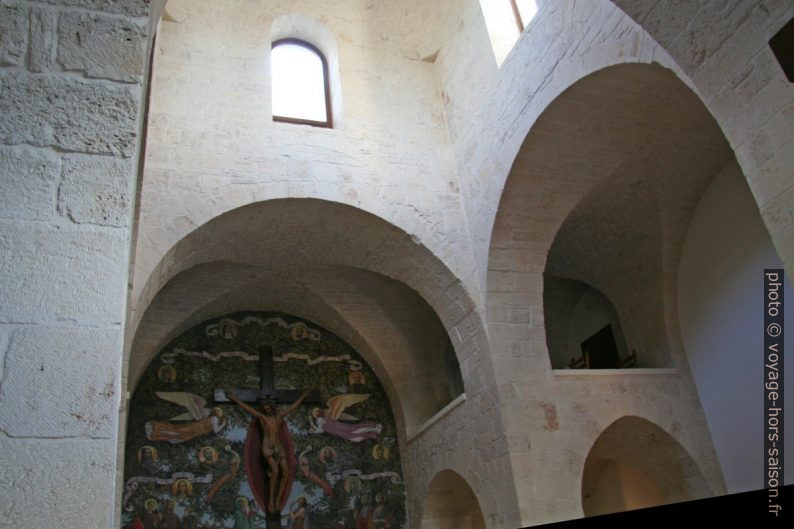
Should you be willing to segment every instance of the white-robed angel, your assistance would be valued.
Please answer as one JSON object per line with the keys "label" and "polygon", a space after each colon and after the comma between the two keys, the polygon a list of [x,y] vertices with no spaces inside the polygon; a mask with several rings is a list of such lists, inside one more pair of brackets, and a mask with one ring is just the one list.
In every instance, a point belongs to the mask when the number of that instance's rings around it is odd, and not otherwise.
{"label": "white-robed angel", "polygon": [[347,421],[354,421],[358,419],[343,412],[347,409],[356,404],[363,402],[369,398],[370,394],[341,394],[330,398],[325,409],[314,408],[309,421],[312,427],[311,433],[325,433],[336,436],[351,442],[358,442],[368,439],[377,439],[382,429],[382,425],[372,421],[350,422],[343,422],[339,419]]}
{"label": "white-robed angel", "polygon": [[180,443],[211,433],[219,433],[226,425],[226,419],[222,419],[223,411],[220,407],[206,408],[206,400],[192,393],[182,392],[155,392],[159,398],[178,404],[186,408],[187,412],[171,418],[170,421],[190,421],[188,422],[171,422],[149,421],[145,424],[145,431],[148,439],[154,441],[166,441],[173,444]]}

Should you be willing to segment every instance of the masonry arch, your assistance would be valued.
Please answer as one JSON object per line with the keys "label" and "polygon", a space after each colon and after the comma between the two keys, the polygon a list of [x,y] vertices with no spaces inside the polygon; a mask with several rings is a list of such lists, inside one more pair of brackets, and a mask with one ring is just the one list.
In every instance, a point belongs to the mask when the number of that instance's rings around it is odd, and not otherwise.
{"label": "masonry arch", "polygon": [[677,440],[663,429],[646,419],[634,416],[624,416],[610,424],[597,438],[585,459],[582,476],[582,505],[585,516],[590,516],[669,503],[699,499],[712,494],[702,472],[694,460]]}
{"label": "masonry arch", "polygon": [[714,175],[733,155],[717,124],[694,93],[673,72],[658,65],[622,64],[601,69],[575,82],[544,110],[523,142],[504,187],[491,238],[488,276],[490,308],[502,304],[514,309],[535,310],[543,306],[541,270],[546,277],[560,277],[581,281],[604,293],[617,309],[629,349],[636,348],[639,366],[660,367],[671,365],[678,346],[675,301],[675,267],[692,209]]}
{"label": "masonry arch", "polygon": [[[144,293],[131,309],[135,317],[129,321],[127,376],[132,388],[155,352],[180,332],[199,322],[235,311],[279,311],[312,321],[345,340],[361,354],[381,381],[394,412],[407,475],[418,476],[405,484],[410,506],[421,504],[413,497],[420,493],[413,484],[424,482],[423,473],[434,474],[443,461],[428,462],[413,456],[418,447],[434,438],[438,418],[465,425],[470,414],[490,414],[495,436],[489,445],[499,446],[505,442],[498,429],[501,419],[488,405],[494,383],[486,336],[474,305],[460,281],[427,248],[399,228],[363,210],[343,204],[313,199],[281,199],[255,203],[226,212],[196,229],[167,251],[142,289]],[[456,399],[448,365],[450,345],[454,352],[455,364],[466,393]],[[466,463],[475,468],[490,463],[486,456]]]}
{"label": "masonry arch", "polygon": [[425,529],[486,529],[485,521],[477,498],[473,491],[464,478],[454,471],[447,469],[438,473],[431,481],[425,497],[420,528]]}
{"label": "masonry arch", "polygon": [[187,236],[168,252],[143,290],[151,295],[151,302],[139,301],[130,355],[128,376],[133,385],[153,354],[177,332],[207,317],[216,316],[231,310],[282,310],[318,322],[358,347],[376,371],[393,400],[398,422],[407,433],[417,428],[456,396],[454,379],[447,382],[449,372],[446,351],[451,342],[458,361],[467,365],[486,360],[473,357],[475,340],[484,339],[477,328],[475,312],[459,281],[426,249],[397,228],[370,214],[343,204],[307,199],[283,199],[248,205],[219,216]]}

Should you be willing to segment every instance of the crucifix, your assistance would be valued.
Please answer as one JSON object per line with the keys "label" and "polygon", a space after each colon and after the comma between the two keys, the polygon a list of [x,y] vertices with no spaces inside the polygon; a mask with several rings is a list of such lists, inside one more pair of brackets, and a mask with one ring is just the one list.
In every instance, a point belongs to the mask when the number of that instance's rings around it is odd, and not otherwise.
{"label": "crucifix", "polygon": [[[294,451],[284,418],[302,404],[320,404],[320,399],[318,391],[276,390],[274,380],[273,348],[268,345],[263,345],[258,348],[259,357],[260,389],[215,389],[215,403],[224,403],[233,402],[251,414],[253,419],[249,428],[245,446],[246,458],[246,470],[251,487],[258,502],[265,512],[268,529],[280,528],[280,514],[286,502],[294,475],[295,463]],[[264,491],[264,473],[268,473],[269,481],[266,495]],[[290,404],[286,409],[278,410],[278,404]],[[253,407],[247,403],[260,403],[260,410]]]}

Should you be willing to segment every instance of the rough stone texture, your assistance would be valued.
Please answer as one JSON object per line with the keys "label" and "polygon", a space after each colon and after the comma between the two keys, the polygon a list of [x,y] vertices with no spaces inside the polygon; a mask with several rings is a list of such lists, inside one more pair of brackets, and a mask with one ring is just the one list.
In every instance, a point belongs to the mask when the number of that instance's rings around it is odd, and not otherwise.
{"label": "rough stone texture", "polygon": [[0,142],[13,144],[28,143],[38,146],[56,146],[65,150],[91,153],[130,156],[134,153],[137,139],[136,120],[139,102],[139,87],[116,86],[103,83],[89,82],[64,76],[32,75],[0,71],[0,105],[5,109],[0,115]]}
{"label": "rough stone texture", "polygon": [[5,2],[0,5],[0,65],[16,65],[20,63],[25,54],[27,39],[27,14],[25,9],[21,7],[13,5],[6,5]]}
{"label": "rough stone texture", "polygon": [[5,368],[0,391],[0,429],[13,437],[33,437],[56,438],[72,437],[113,438],[115,434],[115,404],[117,392],[117,381],[114,371],[117,360],[106,352],[119,349],[120,328],[89,328],[81,329],[43,326],[22,327],[12,335],[5,357]]}
{"label": "rough stone texture", "polygon": [[111,13],[127,15],[138,17],[143,17],[148,16],[151,0],[43,0],[49,3],[55,5],[82,7],[89,9]]}
{"label": "rough stone texture", "polygon": [[31,7],[30,24],[30,36],[29,67],[32,72],[44,72],[50,70],[54,65],[56,45],[57,41],[56,36],[56,29],[57,23],[56,14],[49,9],[43,9],[39,7]]}
{"label": "rough stone texture", "polygon": [[[161,9],[163,0],[52,0],[33,2],[1,0],[0,5],[0,279],[0,517],[0,527],[44,529],[61,525],[101,529],[113,527],[115,459],[122,350],[121,332],[129,256],[129,214],[132,184],[135,180],[141,110],[141,75],[148,33],[142,29],[152,4]],[[89,18],[104,23],[83,47],[64,37],[61,56],[64,65],[79,72],[62,71],[58,58],[58,21],[62,16],[67,33]],[[63,157],[69,162],[57,204]],[[118,225],[125,229],[75,224],[71,222]],[[113,157],[81,157],[67,152],[108,155]],[[102,32],[116,30],[117,41],[111,42]],[[124,81],[84,79],[94,74]]]}
{"label": "rough stone texture", "polygon": [[[367,281],[337,274],[320,275],[316,268],[342,266],[362,268],[402,282],[428,301],[455,344],[468,399],[404,444],[409,507],[414,525],[418,524],[426,491],[437,472],[452,468],[475,490],[489,527],[511,527],[581,516],[581,473],[586,457],[601,432],[623,415],[636,415],[661,427],[696,461],[707,488],[693,491],[691,497],[725,490],[695,389],[676,341],[676,314],[668,309],[676,252],[708,173],[725,162],[726,142],[691,90],[693,83],[663,48],[611,2],[546,2],[499,69],[487,52],[488,36],[478,1],[387,2],[363,9],[364,3],[335,4],[333,17],[313,2],[303,4],[307,15],[323,21],[337,40],[345,113],[344,127],[333,131],[270,123],[265,28],[290,7],[278,1],[252,5],[237,1],[197,2],[173,1],[180,23],[163,23],[159,33],[132,294],[130,377],[174,330],[187,322],[255,303],[257,292],[271,305],[305,311],[376,358],[402,409],[407,434],[417,413],[400,381],[423,365],[410,357],[403,366],[389,365],[382,345],[400,335],[396,326],[386,328],[355,287]],[[603,286],[627,320],[628,334],[648,352],[650,365],[683,365],[681,372],[568,377],[551,372],[544,334],[543,274],[549,249],[558,232],[562,235],[553,267]],[[587,75],[618,63],[655,63],[668,69],[654,101],[663,101],[673,113],[643,107],[643,96],[656,81],[642,82],[643,69],[633,68],[587,94],[574,95],[569,117],[557,116],[532,150],[520,150],[528,133],[548,108],[563,104],[561,94]],[[347,205],[329,219],[308,201],[272,216],[249,204],[287,197],[320,199]],[[423,245],[422,251],[380,235],[380,225],[353,208],[372,213]],[[730,78],[743,101],[762,89],[752,72]],[[500,202],[535,207],[538,215],[522,216],[507,206],[494,230]],[[534,183],[523,189],[504,185],[513,166]],[[686,27],[693,8],[680,5],[668,28]],[[599,107],[605,94],[620,94],[624,89],[633,103]],[[259,225],[273,226],[254,249],[244,242]],[[752,153],[763,159],[778,147],[759,139]],[[598,244],[585,245],[588,223],[598,225]],[[210,286],[209,271],[193,268],[209,261],[219,280]],[[287,268],[296,279],[254,272]],[[632,280],[618,286],[617,261]],[[650,303],[641,307],[629,298],[639,290]],[[318,240],[305,226],[322,226],[325,240]],[[758,64],[758,79],[769,77],[770,65]],[[571,257],[578,252],[583,261],[601,259],[589,268]],[[593,119],[568,119],[600,108]],[[607,175],[616,177],[610,185],[598,185]],[[670,189],[656,189],[656,181],[667,181]],[[488,339],[480,326],[488,314]]]}
{"label": "rough stone texture", "polygon": [[73,221],[79,223],[88,223],[111,226],[129,226],[130,190],[129,180],[133,165],[127,160],[100,156],[66,155],[63,162],[63,179],[58,192],[58,211]]}
{"label": "rough stone texture", "polygon": [[88,77],[103,78],[129,82],[140,81],[145,65],[146,35],[147,27],[145,23],[99,15],[92,15],[81,13],[66,13],[61,15],[58,30],[58,63],[66,70],[84,71]]}
{"label": "rough stone texture", "polygon": [[55,153],[24,147],[12,147],[0,146],[0,186],[3,190],[0,194],[0,219],[49,220],[53,217],[55,192],[60,174],[61,160]]}
{"label": "rough stone texture", "polygon": [[0,223],[0,248],[14,248],[14,252],[0,252],[0,284],[4,285],[0,293],[0,322],[12,322],[29,323],[55,321],[70,321],[100,325],[118,324],[122,318],[126,262],[118,257],[125,254],[128,237],[122,230],[106,228],[89,228],[51,227],[4,221]]}
{"label": "rough stone texture", "polygon": [[[374,361],[402,420],[401,443],[412,527],[418,526],[431,482],[442,470],[453,469],[476,495],[489,529],[523,526],[582,515],[582,468],[600,434],[627,414],[650,421],[672,437],[696,464],[710,494],[723,490],[719,467],[680,343],[675,306],[675,258],[706,173],[692,180],[675,163],[658,172],[653,151],[629,160],[620,130],[639,138],[650,131],[680,157],[704,161],[690,141],[699,133],[684,120],[560,120],[526,151],[521,147],[540,119],[579,81],[600,70],[624,63],[660,64],[701,99],[734,150],[787,267],[794,262],[792,110],[794,93],[770,55],[766,40],[794,14],[792,2],[546,1],[498,69],[478,0],[305,2],[232,0],[170,0],[180,23],[163,22],[158,38],[148,136],[127,328],[131,370],[186,322],[245,308],[294,311],[333,330]],[[16,322],[95,319],[100,326],[120,320],[128,258],[122,230],[70,225],[60,218],[61,228],[19,221],[0,222],[0,319]],[[631,332],[659,347],[678,372],[579,375],[551,371],[544,329],[543,280],[549,246],[560,231],[564,237],[552,265],[605,282],[610,262],[596,248],[585,246],[579,256],[604,258],[588,271],[572,260],[592,219],[634,229],[627,238],[608,238],[605,247],[625,257],[632,284],[608,293],[631,319]],[[25,44],[0,75],[0,141],[129,157],[136,150],[135,117],[141,103],[139,88],[60,71],[34,76],[22,72]],[[280,15],[297,11],[322,23],[336,40],[345,123],[333,131],[272,123],[269,109],[269,30]],[[436,314],[454,344],[467,398],[412,438],[406,434],[428,412],[417,407],[410,385],[425,364],[396,346],[407,343],[401,311],[384,311],[377,294],[390,280],[415,291]],[[109,473],[80,484],[101,491],[92,504],[68,496],[55,508],[49,490],[34,508],[14,490],[7,519],[16,526],[108,527]],[[41,482],[69,485],[72,468],[29,459],[2,465],[3,481],[23,491],[41,490]],[[119,15],[146,15],[145,1],[57,0],[24,8],[48,10],[76,23],[90,18],[84,9]],[[308,205],[263,224],[243,206],[284,198],[317,199],[343,208],[331,219]],[[64,186],[63,212],[92,223],[103,216],[92,198],[78,196],[91,179],[76,172]],[[649,213],[642,223],[628,226],[619,211],[601,212],[615,190],[624,205],[634,191],[598,186],[606,174],[639,187],[635,212]],[[114,61],[73,41],[64,43],[76,69],[101,61],[104,76],[120,76]],[[43,69],[53,49],[33,16],[28,66]],[[626,294],[633,288],[652,293],[663,314],[634,311]],[[580,108],[592,109],[604,94],[625,93],[634,84],[617,81]],[[507,182],[513,167],[536,184],[523,190]],[[670,184],[669,189],[644,189],[632,175]],[[251,248],[249,234],[267,225],[261,247]],[[35,453],[38,441],[20,441],[19,454]],[[522,217],[509,205],[533,206],[537,215]],[[13,43],[28,39],[16,29],[7,34]],[[18,29],[17,13],[1,21]],[[329,229],[329,240],[305,235]],[[107,353],[121,364],[118,346]],[[390,279],[370,282],[374,272]]]}
{"label": "rough stone texture", "polygon": [[40,529],[69,526],[91,529],[105,529],[111,526],[108,507],[113,501],[113,490],[106,485],[113,481],[115,444],[110,441],[90,441],[86,440],[64,441],[38,440],[18,440],[0,437],[0,496],[2,500],[2,519],[0,525],[3,529],[23,528]]}

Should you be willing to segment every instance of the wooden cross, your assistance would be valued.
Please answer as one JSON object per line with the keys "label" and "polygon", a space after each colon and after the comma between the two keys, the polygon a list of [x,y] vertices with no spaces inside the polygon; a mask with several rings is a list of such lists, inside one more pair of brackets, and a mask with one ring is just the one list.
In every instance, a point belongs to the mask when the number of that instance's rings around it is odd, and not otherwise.
{"label": "wooden cross", "polygon": [[[225,392],[232,391],[240,401],[248,403],[259,403],[270,400],[274,405],[294,403],[302,394],[302,390],[275,390],[275,384],[273,350],[270,345],[263,345],[258,348],[260,380],[260,389],[215,389],[214,394],[215,403],[226,403],[231,402]],[[303,404],[322,404],[319,392],[313,389],[304,400]]]}

